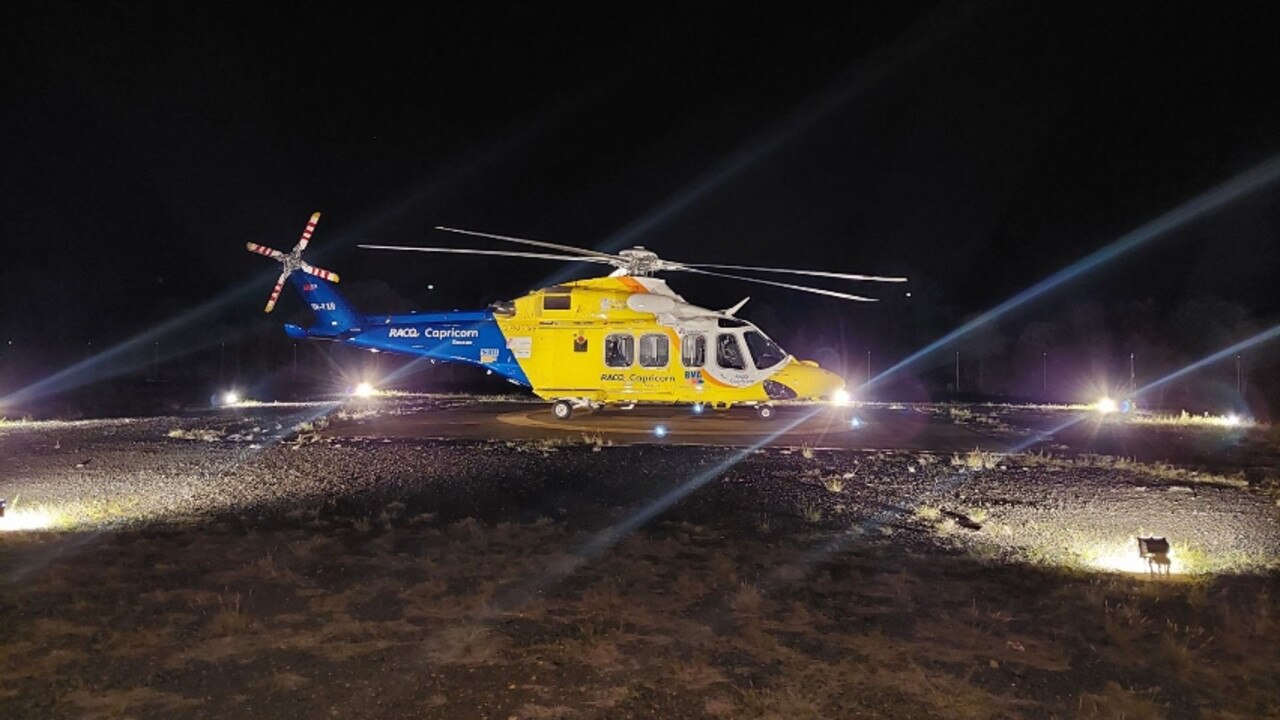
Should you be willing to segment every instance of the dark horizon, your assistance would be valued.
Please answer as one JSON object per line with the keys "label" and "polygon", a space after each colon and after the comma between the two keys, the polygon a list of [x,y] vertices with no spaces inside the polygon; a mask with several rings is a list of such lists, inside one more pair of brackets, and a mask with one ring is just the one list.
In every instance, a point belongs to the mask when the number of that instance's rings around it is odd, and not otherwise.
{"label": "dark horizon", "polygon": [[[1052,7],[980,2],[959,9],[913,2],[875,10],[658,14],[628,7],[587,15],[500,4],[341,16],[297,15],[271,7],[243,17],[210,8],[6,8],[6,108],[0,115],[6,146],[0,224],[8,251],[0,272],[5,393],[179,318],[187,318],[107,362],[145,375],[157,342],[170,375],[205,361],[220,342],[260,348],[277,366],[292,350],[279,325],[308,315],[292,297],[271,317],[260,313],[276,268],[242,249],[246,240],[288,250],[312,210],[324,212],[310,257],[344,276],[343,287],[365,311],[474,307],[517,296],[559,275],[555,263],[401,256],[355,249],[357,243],[494,247],[430,230],[447,225],[589,247],[642,244],[671,259],[909,275],[910,299],[896,286],[843,287],[885,299],[867,306],[688,276],[666,278],[690,302],[723,308],[751,295],[744,313],[792,351],[857,376],[870,349],[879,371],[1019,292],[1188,200],[1280,153],[1275,8]],[[1137,353],[1147,381],[1280,322],[1278,184],[1268,184],[1046,295],[919,365],[919,396],[946,396],[952,351],[965,356],[963,390],[980,381],[988,394],[1029,395],[1039,354],[1052,351],[1063,383],[1123,377],[1129,353]],[[1280,403],[1276,347],[1249,351],[1250,410],[1265,417]],[[1208,377],[1234,390],[1230,362]]]}

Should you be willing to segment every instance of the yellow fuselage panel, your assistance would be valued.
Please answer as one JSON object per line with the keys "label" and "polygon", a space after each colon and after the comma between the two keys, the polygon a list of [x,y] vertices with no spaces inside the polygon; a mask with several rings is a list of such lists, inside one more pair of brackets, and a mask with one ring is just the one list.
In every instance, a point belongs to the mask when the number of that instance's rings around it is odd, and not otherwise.
{"label": "yellow fuselage panel", "polygon": [[[681,327],[660,324],[653,313],[632,310],[627,301],[634,294],[648,294],[646,287],[632,277],[588,279],[533,292],[514,301],[515,313],[508,316],[499,315],[495,318],[536,394],[545,399],[578,397],[600,402],[680,402],[725,403],[762,402],[768,399],[761,381],[738,387],[717,380],[704,367],[685,367],[681,357]],[[619,366],[607,364],[604,345],[610,335],[630,335],[634,344],[631,363]],[[665,363],[659,362],[637,356],[634,350],[645,335],[659,334],[667,338]]]}

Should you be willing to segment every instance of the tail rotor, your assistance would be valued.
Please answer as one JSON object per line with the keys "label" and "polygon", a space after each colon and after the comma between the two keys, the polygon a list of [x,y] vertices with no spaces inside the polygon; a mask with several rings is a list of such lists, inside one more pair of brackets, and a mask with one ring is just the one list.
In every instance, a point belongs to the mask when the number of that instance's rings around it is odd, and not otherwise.
{"label": "tail rotor", "polygon": [[306,248],[320,218],[321,213],[315,212],[311,216],[299,240],[290,253],[286,254],[282,252],[251,242],[245,244],[250,252],[264,256],[281,263],[282,271],[266,304],[264,312],[269,313],[274,309],[285,282],[294,271],[300,271],[334,283],[339,282],[339,277],[336,273],[311,265],[302,259],[302,253]]}

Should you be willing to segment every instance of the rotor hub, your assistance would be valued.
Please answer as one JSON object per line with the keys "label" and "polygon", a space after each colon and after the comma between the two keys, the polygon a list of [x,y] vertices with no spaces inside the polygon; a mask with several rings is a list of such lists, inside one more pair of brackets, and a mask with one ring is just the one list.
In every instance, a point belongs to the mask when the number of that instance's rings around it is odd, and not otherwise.
{"label": "rotor hub", "polygon": [[661,269],[661,261],[657,254],[646,249],[642,246],[637,246],[632,248],[619,251],[618,255],[626,261],[626,265],[622,266],[626,271],[628,275],[648,276]]}

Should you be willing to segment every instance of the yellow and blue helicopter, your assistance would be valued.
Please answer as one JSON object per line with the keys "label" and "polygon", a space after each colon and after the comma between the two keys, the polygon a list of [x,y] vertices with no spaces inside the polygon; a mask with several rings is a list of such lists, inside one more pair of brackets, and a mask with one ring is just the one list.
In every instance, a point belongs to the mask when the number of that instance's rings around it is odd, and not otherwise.
{"label": "yellow and blue helicopter", "polygon": [[727,409],[736,405],[753,406],[764,420],[774,417],[774,401],[791,400],[848,402],[844,379],[809,360],[799,360],[784,351],[756,326],[735,316],[747,300],[723,311],[691,305],[653,274],[660,272],[684,272],[750,282],[848,300],[871,302],[871,298],[835,291],[719,272],[723,270],[759,271],[857,281],[902,282],[906,279],[821,271],[668,261],[641,247],[608,253],[539,241],[442,227],[436,229],[535,247],[559,253],[361,244],[368,249],[481,255],[595,263],[614,267],[608,276],[574,281],[536,290],[511,301],[495,302],[485,310],[376,315],[360,314],[333,288],[340,278],[301,259],[321,214],[313,213],[297,245],[287,254],[249,242],[248,250],[279,261],[284,266],[265,309],[271,313],[287,280],[294,286],[317,318],[313,326],[284,325],[289,337],[335,341],[353,347],[471,365],[489,370],[551,402],[554,417],[567,420],[575,410],[649,403]]}

